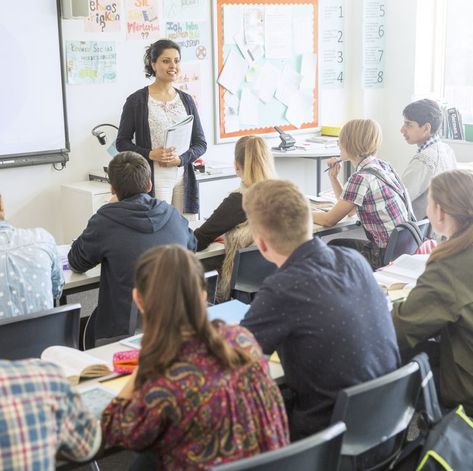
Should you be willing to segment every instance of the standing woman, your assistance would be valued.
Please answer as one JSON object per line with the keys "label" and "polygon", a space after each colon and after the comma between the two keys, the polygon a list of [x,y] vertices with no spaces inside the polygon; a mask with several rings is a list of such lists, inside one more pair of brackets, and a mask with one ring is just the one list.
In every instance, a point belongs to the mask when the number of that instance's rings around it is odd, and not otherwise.
{"label": "standing woman", "polygon": [[206,287],[202,265],[195,255],[183,248],[173,245],[152,248],[143,255],[137,265],[133,297],[143,317],[143,334],[138,368],[118,395],[107,407],[102,416],[103,437],[107,446],[122,445],[129,449],[141,452],[146,451],[132,469],[151,469],[144,464],[151,460],[153,470],[207,470],[218,464],[232,461],[286,445],[288,441],[287,419],[280,391],[270,376],[268,363],[253,335],[243,327],[208,320]]}
{"label": "standing woman", "polygon": [[[447,240],[437,246],[428,259],[426,268],[404,303],[393,304],[393,318],[400,349],[428,350],[433,369],[439,388],[441,402],[447,407],[454,407],[458,404],[463,404],[470,417],[473,413],[473,287],[472,283],[473,269],[473,173],[463,170],[451,170],[440,174],[432,179],[427,198],[427,215],[436,234],[444,236]],[[427,341],[440,333],[440,343]],[[439,346],[437,352],[433,346]]]}
{"label": "standing woman", "polygon": [[[192,163],[206,152],[207,145],[195,103],[190,95],[173,87],[173,83],[179,77],[181,55],[179,46],[172,41],[163,39],[151,44],[146,50],[144,60],[146,77],[156,77],[154,82],[130,95],[127,99],[122,112],[116,144],[118,151],[132,150],[140,154],[149,161],[152,171],[153,191],[156,197],[174,205],[182,214],[197,214],[199,210],[198,188]],[[191,141],[189,150],[180,156],[176,155],[175,148],[164,148],[166,130],[174,124],[182,120],[187,115],[194,115]]]}

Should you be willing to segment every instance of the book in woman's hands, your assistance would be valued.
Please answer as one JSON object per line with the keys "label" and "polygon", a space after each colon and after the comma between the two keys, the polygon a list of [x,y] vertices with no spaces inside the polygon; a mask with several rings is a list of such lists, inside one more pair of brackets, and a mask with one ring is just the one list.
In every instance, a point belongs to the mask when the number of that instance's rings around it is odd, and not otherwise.
{"label": "book in woman's hands", "polygon": [[165,143],[164,147],[167,148],[174,147],[178,156],[182,155],[189,149],[190,145],[194,118],[193,115],[188,115],[181,121],[176,123],[170,127],[166,130],[165,139]]}
{"label": "book in woman's hands", "polygon": [[41,355],[41,359],[55,364],[61,367],[68,380],[73,384],[78,384],[81,378],[92,378],[109,375],[113,372],[113,366],[105,361],[99,359],[82,351],[73,348],[62,346],[52,346],[45,349]]}

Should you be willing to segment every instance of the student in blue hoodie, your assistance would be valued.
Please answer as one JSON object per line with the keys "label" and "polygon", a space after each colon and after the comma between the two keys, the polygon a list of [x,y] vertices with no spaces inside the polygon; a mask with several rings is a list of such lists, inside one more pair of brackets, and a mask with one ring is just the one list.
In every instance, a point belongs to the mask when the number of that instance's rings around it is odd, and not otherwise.
{"label": "student in blue hoodie", "polygon": [[111,202],[103,206],[90,219],[86,228],[79,238],[74,242],[68,255],[71,270],[82,273],[101,263],[101,274],[98,305],[93,316],[95,325],[95,338],[102,344],[129,334],[129,326],[132,294],[134,264],[142,253],[151,247],[168,244],[179,244],[195,252],[196,240],[192,231],[188,226],[188,222],[175,208],[164,201],[158,200],[148,195],[152,187],[150,166],[142,156],[132,151],[125,151],[116,155],[109,164],[108,173],[113,197]]}

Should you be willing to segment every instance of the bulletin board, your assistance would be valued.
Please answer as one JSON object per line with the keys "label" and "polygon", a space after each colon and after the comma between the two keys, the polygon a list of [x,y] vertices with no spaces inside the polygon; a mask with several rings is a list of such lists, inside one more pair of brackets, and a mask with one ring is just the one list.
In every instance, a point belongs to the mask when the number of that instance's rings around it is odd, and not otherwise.
{"label": "bulletin board", "polygon": [[215,73],[215,126],[217,143],[234,140],[243,135],[273,133],[276,125],[287,131],[315,128],[318,124],[317,60],[318,46],[318,0],[215,0],[213,12],[214,63]]}

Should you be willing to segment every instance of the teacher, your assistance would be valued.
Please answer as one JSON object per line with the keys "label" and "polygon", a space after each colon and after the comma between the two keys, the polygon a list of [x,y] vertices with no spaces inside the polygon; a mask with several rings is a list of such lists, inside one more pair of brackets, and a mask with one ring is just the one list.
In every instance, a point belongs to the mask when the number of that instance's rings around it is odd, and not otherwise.
{"label": "teacher", "polygon": [[[174,41],[163,39],[155,42],[146,49],[144,60],[146,77],[155,77],[154,82],[129,96],[123,108],[116,143],[118,151],[131,150],[137,152],[147,159],[151,166],[153,187],[152,192],[156,197],[173,205],[183,214],[194,215],[199,212],[199,200],[197,183],[192,163],[206,152],[207,145],[195,103],[189,94],[175,88],[173,84],[179,76],[181,55],[180,48]],[[187,116],[194,115],[190,149],[178,157],[174,148],[164,148],[167,129]]]}

